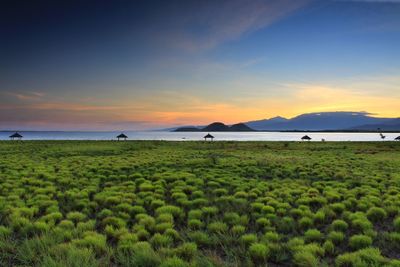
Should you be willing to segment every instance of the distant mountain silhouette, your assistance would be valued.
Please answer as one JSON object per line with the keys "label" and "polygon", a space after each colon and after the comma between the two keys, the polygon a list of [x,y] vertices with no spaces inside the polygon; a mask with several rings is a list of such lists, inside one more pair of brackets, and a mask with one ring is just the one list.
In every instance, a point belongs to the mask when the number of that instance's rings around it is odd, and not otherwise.
{"label": "distant mountain silhouette", "polygon": [[255,131],[243,123],[234,124],[230,126],[223,124],[225,123],[219,122],[215,122],[203,128],[189,127],[183,127],[175,129],[176,132],[195,132],[199,131],[204,132],[219,132],[236,131],[234,132],[243,131]]}
{"label": "distant mountain silhouette", "polygon": [[369,131],[379,131],[377,130],[384,131],[400,131],[400,118],[396,118],[398,119],[392,119],[383,123],[375,124],[367,124],[354,127],[350,128],[350,130]]}
{"label": "distant mountain silhouette", "polygon": [[230,126],[224,124],[220,122],[216,122],[206,126],[186,126],[178,128],[171,128],[172,131],[246,131],[338,131],[342,130],[349,131],[377,131],[379,127],[381,131],[400,131],[400,118],[382,118],[372,117],[370,113],[364,112],[356,112],[338,111],[336,112],[323,112],[303,114],[290,119],[278,116],[270,119],[258,120],[241,123]]}
{"label": "distant mountain silhouette", "polygon": [[371,114],[364,112],[345,112],[339,111],[337,112],[325,112],[302,114],[291,119],[287,119],[280,117],[269,119],[245,122],[245,124],[256,130],[313,130],[334,130],[355,129],[359,126],[366,125],[385,124],[394,118],[378,118],[370,116]]}
{"label": "distant mountain silhouette", "polygon": [[232,125],[228,128],[230,128],[230,131],[234,131],[238,132],[243,131],[255,131],[255,130],[247,126],[247,125],[243,123],[239,123],[237,124]]}
{"label": "distant mountain silhouette", "polygon": [[178,127],[180,128],[176,128],[172,129],[172,131],[183,132],[196,132],[201,131],[201,129],[194,127]]}
{"label": "distant mountain silhouette", "polygon": [[204,131],[208,131],[206,132],[213,131],[228,131],[230,130],[229,126],[228,126],[223,123],[219,122],[214,122],[200,130]]}

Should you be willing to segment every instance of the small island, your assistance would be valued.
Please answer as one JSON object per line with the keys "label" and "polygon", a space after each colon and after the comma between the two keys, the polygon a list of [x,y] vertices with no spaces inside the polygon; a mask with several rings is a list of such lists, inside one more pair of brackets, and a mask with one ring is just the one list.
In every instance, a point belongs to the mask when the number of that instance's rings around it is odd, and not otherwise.
{"label": "small island", "polygon": [[230,126],[225,124],[221,122],[214,122],[205,127],[202,128],[198,127],[184,127],[178,128],[173,131],[178,132],[247,132],[256,131],[245,124],[243,123],[239,123],[231,125]]}

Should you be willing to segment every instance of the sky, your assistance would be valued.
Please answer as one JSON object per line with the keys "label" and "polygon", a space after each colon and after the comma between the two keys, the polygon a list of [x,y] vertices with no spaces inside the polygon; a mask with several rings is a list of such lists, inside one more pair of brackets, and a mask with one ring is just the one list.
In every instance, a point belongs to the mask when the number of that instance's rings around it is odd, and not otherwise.
{"label": "sky", "polygon": [[0,130],[137,130],[161,128],[183,125],[203,125],[219,120],[228,124],[281,116],[290,118],[303,113],[331,111],[367,111],[378,117],[400,117],[400,0],[272,0],[154,1],[94,0],[76,1],[5,0],[0,3]]}

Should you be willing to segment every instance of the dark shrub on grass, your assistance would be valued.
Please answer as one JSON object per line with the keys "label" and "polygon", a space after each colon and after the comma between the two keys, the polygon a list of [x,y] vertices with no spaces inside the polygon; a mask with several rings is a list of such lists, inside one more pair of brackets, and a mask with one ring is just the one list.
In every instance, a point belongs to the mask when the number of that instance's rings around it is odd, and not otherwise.
{"label": "dark shrub on grass", "polygon": [[269,249],[266,245],[259,243],[253,243],[249,248],[249,253],[254,262],[262,262],[266,261],[269,256]]}
{"label": "dark shrub on grass", "polygon": [[368,236],[364,235],[353,235],[349,240],[349,245],[352,249],[356,250],[368,247],[372,244],[372,238]]}
{"label": "dark shrub on grass", "polygon": [[367,218],[372,221],[375,222],[381,221],[385,219],[387,215],[386,211],[384,209],[377,207],[371,207],[367,212]]}

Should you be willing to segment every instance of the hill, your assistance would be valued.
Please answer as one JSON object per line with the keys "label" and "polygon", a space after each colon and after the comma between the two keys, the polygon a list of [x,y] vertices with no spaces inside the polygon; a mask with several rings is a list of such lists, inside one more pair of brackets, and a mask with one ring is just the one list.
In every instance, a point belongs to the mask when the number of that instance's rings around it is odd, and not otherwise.
{"label": "hill", "polygon": [[255,130],[247,126],[246,124],[242,123],[234,124],[230,126],[227,125],[221,122],[214,122],[203,128],[189,127],[183,127],[175,129],[174,131],[179,132],[195,132],[199,131],[204,132],[226,132],[230,131],[234,132],[255,131]]}
{"label": "hill", "polygon": [[400,131],[400,118],[396,118],[398,119],[394,119],[378,124],[370,124],[362,125],[350,128],[350,130],[369,131],[377,131],[378,129],[381,131]]}
{"label": "hill", "polygon": [[385,124],[394,119],[392,118],[382,118],[372,117],[368,112],[345,112],[340,111],[336,112],[324,112],[303,114],[290,119],[279,117],[268,119],[246,122],[245,124],[256,130],[276,130],[280,131],[285,130],[325,130],[334,130],[355,129],[360,126],[365,125]]}

